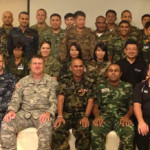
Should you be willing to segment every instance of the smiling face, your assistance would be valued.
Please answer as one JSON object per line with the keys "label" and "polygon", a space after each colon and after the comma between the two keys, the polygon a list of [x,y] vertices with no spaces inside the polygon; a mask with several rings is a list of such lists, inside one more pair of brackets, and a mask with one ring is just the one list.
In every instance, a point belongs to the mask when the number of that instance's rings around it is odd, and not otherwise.
{"label": "smiling face", "polygon": [[124,12],[121,17],[121,20],[125,20],[129,22],[130,24],[132,20],[132,14],[131,13],[127,11],[128,12]]}
{"label": "smiling face", "polygon": [[119,31],[121,36],[125,36],[129,34],[130,30],[130,28],[129,24],[125,23],[121,23],[119,27]]}
{"label": "smiling face", "polygon": [[70,49],[70,57],[73,59],[77,58],[79,54],[79,52],[75,46],[73,44]]}
{"label": "smiling face", "polygon": [[41,54],[43,58],[45,58],[49,57],[51,50],[50,45],[47,43],[43,43],[40,49]]}
{"label": "smiling face", "polygon": [[99,47],[98,46],[95,52],[97,60],[103,60],[104,56],[105,56],[106,52],[104,51]]}
{"label": "smiling face", "polygon": [[20,27],[24,27],[24,28],[28,26],[29,24],[29,15],[25,14],[20,14],[19,19]]}
{"label": "smiling face", "polygon": [[96,24],[97,31],[101,33],[105,31],[106,27],[106,19],[103,17],[98,17],[96,20],[95,26]]}
{"label": "smiling face", "polygon": [[13,16],[11,12],[7,11],[3,13],[2,20],[4,25],[8,26],[12,25],[13,20]]}
{"label": "smiling face", "polygon": [[41,23],[45,23],[46,17],[47,17],[45,11],[43,10],[38,10],[36,16],[37,22],[43,24]]}
{"label": "smiling face", "polygon": [[57,30],[59,30],[61,25],[61,19],[57,16],[52,16],[50,20],[50,24],[52,29]]}
{"label": "smiling face", "polygon": [[78,29],[79,28],[83,28],[85,25],[85,17],[83,16],[77,16],[75,19],[75,23]]}

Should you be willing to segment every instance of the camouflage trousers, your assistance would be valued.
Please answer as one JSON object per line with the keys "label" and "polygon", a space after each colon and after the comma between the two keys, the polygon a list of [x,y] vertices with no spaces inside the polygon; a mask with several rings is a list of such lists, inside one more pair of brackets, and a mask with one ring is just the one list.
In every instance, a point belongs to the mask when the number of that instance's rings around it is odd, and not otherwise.
{"label": "camouflage trousers", "polygon": [[120,139],[120,141],[119,150],[133,150],[134,131],[134,125],[132,124],[129,126],[122,127],[120,124],[120,119],[108,118],[109,119],[104,119],[104,121],[101,127],[92,126],[91,133],[91,138],[92,146],[93,150],[105,150],[105,147],[106,137],[109,132],[113,130],[116,132]]}
{"label": "camouflage trousers", "polygon": [[51,150],[50,143],[51,143],[52,127],[52,120],[51,118],[49,122],[42,123],[44,124],[39,123],[38,119],[35,119],[32,117],[28,119],[25,118],[20,116],[18,113],[16,116],[16,118],[9,122],[2,122],[1,131],[1,144],[2,150],[17,150],[16,141],[16,137],[17,133],[18,133],[22,130],[30,127],[34,127],[37,128],[37,134],[39,138],[38,143],[38,150]]}
{"label": "camouflage trousers", "polygon": [[90,150],[90,131],[89,127],[82,127],[79,122],[82,118],[82,117],[80,114],[78,117],[75,115],[71,113],[64,113],[65,125],[61,124],[61,126],[57,128],[55,128],[53,134],[53,138],[54,150],[70,150],[70,147],[68,142],[69,134],[69,129],[71,129],[72,127],[73,133],[76,139],[75,144],[76,149],[79,150]]}

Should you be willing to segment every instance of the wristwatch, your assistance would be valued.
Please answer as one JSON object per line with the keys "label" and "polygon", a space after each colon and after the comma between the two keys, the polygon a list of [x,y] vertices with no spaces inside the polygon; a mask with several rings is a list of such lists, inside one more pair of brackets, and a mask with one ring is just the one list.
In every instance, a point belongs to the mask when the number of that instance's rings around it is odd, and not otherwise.
{"label": "wristwatch", "polygon": [[90,117],[86,114],[83,116],[86,118]]}

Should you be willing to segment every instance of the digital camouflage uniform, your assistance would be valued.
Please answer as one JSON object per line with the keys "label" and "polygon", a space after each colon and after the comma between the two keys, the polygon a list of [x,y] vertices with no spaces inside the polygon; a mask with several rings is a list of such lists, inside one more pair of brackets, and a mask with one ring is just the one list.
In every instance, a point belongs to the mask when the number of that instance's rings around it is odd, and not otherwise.
{"label": "digital camouflage uniform", "polygon": [[15,86],[16,82],[15,76],[11,75],[13,74],[7,73],[5,70],[1,76],[0,74],[0,125],[1,127],[1,123],[3,119],[3,118],[7,111],[8,104],[10,101],[12,94],[13,91]]}
{"label": "digital camouflage uniform", "polygon": [[4,27],[0,27],[0,53],[1,53],[5,56],[3,57],[8,57],[9,56],[8,53],[7,44],[9,32],[10,32],[11,28],[8,29],[3,26]]}
{"label": "digital camouflage uniform", "polygon": [[39,48],[40,50],[40,46],[42,42],[46,39],[47,39],[46,35],[48,35],[47,32],[49,32],[50,26],[49,27],[46,23],[44,28],[40,28],[39,29],[38,24],[34,24],[36,25],[31,26],[31,28],[36,29],[38,31],[39,41]]}
{"label": "digital camouflage uniform", "polygon": [[24,49],[24,55],[27,59],[29,61],[31,59],[33,55],[37,54],[39,42],[38,33],[35,29],[27,28],[26,29],[24,33],[22,31],[20,27],[16,27],[14,28],[10,31],[10,33],[8,39],[8,49],[10,57],[12,56],[13,50],[12,48],[14,44],[18,42],[22,42],[23,43],[25,48]]}
{"label": "digital camouflage uniform", "polygon": [[60,95],[64,95],[65,97],[63,109],[63,116],[65,121],[65,125],[61,124],[61,126],[57,128],[54,129],[53,136],[55,150],[69,150],[68,138],[69,136],[69,129],[73,129],[73,132],[76,138],[75,147],[76,145],[77,150],[90,150],[90,131],[89,127],[82,127],[82,126],[79,122],[84,116],[87,104],[88,104],[88,99],[93,98],[94,96],[94,92],[93,86],[94,80],[91,79],[84,76],[80,82],[75,82],[72,75],[67,75],[62,77],[60,83],[59,82],[58,94]]}
{"label": "digital camouflage uniform", "polygon": [[108,43],[112,37],[112,34],[111,33],[107,31],[105,32],[99,37],[97,33],[96,32],[95,30],[94,32],[96,39],[96,43],[103,43],[107,45],[108,45]]}
{"label": "digital camouflage uniform", "polygon": [[91,60],[91,59],[93,56],[95,46],[96,42],[96,40],[94,34],[91,30],[92,29],[90,29],[86,27],[84,27],[82,34],[79,34],[76,29],[76,27],[73,27],[69,29],[66,32],[66,34],[63,40],[59,54],[60,59],[63,60],[67,58],[67,50],[71,47],[69,46],[73,43],[77,43],[81,47],[82,55],[83,60],[87,60],[85,61]]}
{"label": "digital camouflage uniform", "polygon": [[120,37],[122,36],[117,36],[119,37],[115,37],[111,39],[108,45],[108,55],[112,56],[112,61],[115,62],[121,59],[125,58],[124,47],[125,49],[125,44],[128,39],[131,39],[137,41],[137,38],[133,36],[131,37],[129,37],[125,40]]}
{"label": "digital camouflage uniform", "polygon": [[[14,93],[13,94],[11,101],[8,107],[8,111],[12,110],[12,111],[16,112],[16,118],[12,120],[9,122],[2,122],[1,138],[2,144],[2,150],[16,150],[16,134],[22,130],[30,127],[34,127],[38,129],[37,134],[39,138],[38,149],[39,150],[51,150],[50,146],[52,130],[52,123],[53,123],[56,110],[57,99],[56,98],[56,93],[57,81],[52,78],[48,75],[44,74],[43,78],[37,83],[36,84],[31,75],[25,77],[20,80]],[[51,120],[44,123],[39,123],[39,118],[41,114],[45,113],[48,112],[51,114],[50,119]]]}
{"label": "digital camouflage uniform", "polygon": [[128,112],[129,108],[132,104],[132,96],[133,92],[131,84],[126,82],[121,81],[120,80],[118,85],[116,88],[112,87],[113,86],[109,84],[109,81],[106,82],[99,85],[98,84],[97,93],[97,99],[95,103],[100,107],[100,114],[104,121],[101,127],[92,126],[91,133],[92,142],[92,146],[93,150],[105,150],[106,135],[111,131],[114,130],[120,138],[120,143],[119,150],[133,150],[134,127],[132,123],[130,126],[121,127],[120,123],[120,119]]}
{"label": "digital camouflage uniform", "polygon": [[50,56],[46,62],[45,60],[45,64],[44,73],[45,73],[53,77],[57,77],[59,74],[60,68],[61,66],[57,59],[51,56]]}
{"label": "digital camouflage uniform", "polygon": [[65,35],[65,33],[66,31],[62,29],[61,28],[59,33],[53,33],[52,29],[51,28],[46,32],[48,33],[44,35],[44,39],[46,39],[46,40],[51,42],[51,56],[56,57],[54,58],[59,59],[58,56],[58,55],[62,41]]}
{"label": "digital camouflage uniform", "polygon": [[24,58],[22,56],[21,61],[20,63],[16,65],[15,62],[15,58],[13,56],[9,59],[8,60],[7,62],[6,60],[6,67],[5,67],[7,71],[13,74],[13,76],[14,74],[18,82],[21,78],[22,78],[29,74],[28,69],[29,71],[28,65],[28,61]]}
{"label": "digital camouflage uniform", "polygon": [[97,84],[99,84],[105,81],[106,81],[107,77],[106,72],[107,67],[112,63],[109,61],[104,61],[100,63],[94,60],[93,60],[88,63],[87,64],[87,68],[86,73],[91,77],[95,78]]}

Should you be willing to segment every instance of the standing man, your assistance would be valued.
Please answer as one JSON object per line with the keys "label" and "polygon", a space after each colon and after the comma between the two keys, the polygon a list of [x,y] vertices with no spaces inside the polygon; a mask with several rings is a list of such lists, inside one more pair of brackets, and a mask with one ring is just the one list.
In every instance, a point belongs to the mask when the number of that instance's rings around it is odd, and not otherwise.
{"label": "standing man", "polygon": [[12,56],[13,50],[13,45],[18,42],[19,42],[19,41],[23,43],[25,47],[24,50],[24,55],[29,61],[32,57],[32,56],[36,54],[38,49],[39,40],[38,39],[38,32],[34,29],[29,28],[29,14],[26,12],[21,12],[19,15],[19,20],[18,18],[20,25],[21,26],[13,28],[10,32],[8,39],[8,47],[9,55]]}
{"label": "standing man", "polygon": [[31,75],[27,76],[23,78],[17,83],[15,92],[14,92],[10,103],[8,107],[8,112],[4,118],[1,129],[2,150],[7,150],[16,149],[16,137],[17,133],[24,129],[31,127],[34,127],[38,129],[37,133],[39,138],[38,149],[39,150],[51,150],[50,146],[51,140],[52,128],[52,124],[54,120],[55,116],[57,99],[56,98],[56,93],[57,81],[48,75],[44,74],[44,61],[42,57],[43,56],[34,56],[31,60],[30,69],[31,67]]}
{"label": "standing man", "polygon": [[50,25],[51,27],[47,33],[44,38],[51,43],[51,56],[55,57],[58,61],[59,57],[58,59],[58,53],[60,49],[60,46],[64,37],[65,33],[65,30],[61,29],[61,25],[62,21],[61,20],[61,16],[59,14],[55,13],[51,15],[50,18]]}
{"label": "standing man", "polygon": [[150,134],[150,101],[150,64],[148,64],[147,78],[148,79],[143,82],[142,82],[137,85],[136,86],[134,90],[134,98],[133,100],[134,112],[137,119],[136,137],[136,141],[138,149],[139,150],[149,150],[149,146],[150,140],[149,142]]}
{"label": "standing man", "polygon": [[97,99],[94,106],[93,111],[93,113],[95,117],[91,131],[92,145],[93,150],[104,150],[105,148],[106,137],[109,132],[113,130],[115,131],[120,138],[120,143],[119,150],[133,150],[134,129],[131,119],[130,119],[133,113],[132,100],[132,85],[129,83],[121,81],[120,78],[122,74],[119,65],[115,64],[110,64],[107,70],[108,81],[97,86]]}
{"label": "standing man", "polygon": [[95,42],[95,37],[91,30],[89,28],[85,27],[85,21],[86,17],[85,13],[81,11],[76,11],[74,15],[75,19],[75,25],[74,27],[67,30],[66,33],[66,34],[63,40],[59,54],[60,59],[63,60],[67,58],[67,51],[72,43],[76,42],[81,48],[83,60],[87,61],[94,57],[93,56],[96,40]]}
{"label": "standing man", "polygon": [[69,150],[68,138],[69,136],[69,129],[73,129],[74,134],[76,138],[76,140],[75,145],[77,150],[90,150],[90,128],[89,117],[93,107],[94,103],[94,93],[93,86],[94,88],[93,81],[95,80],[90,80],[89,78],[84,76],[84,66],[82,60],[81,60],[77,58],[71,62],[70,69],[73,75],[63,76],[59,84],[58,95],[58,105],[57,103],[58,114],[57,118],[54,124],[55,129],[54,130],[54,148],[57,150]]}
{"label": "standing man", "polygon": [[107,31],[111,32],[111,34],[114,34],[116,32],[117,28],[117,26],[115,22],[116,22],[117,18],[117,14],[115,10],[113,10],[109,9],[108,11],[107,9],[106,15],[107,27]]}
{"label": "standing man", "polygon": [[127,21],[124,20],[120,22],[119,25],[118,29],[119,33],[119,35],[118,36],[111,39],[108,44],[108,57],[110,61],[115,62],[126,57],[125,56],[124,50],[125,44],[128,39],[131,39],[137,41],[137,38],[133,36],[130,36],[130,23]]}
{"label": "standing man", "polygon": [[5,56],[3,57],[7,57],[9,56],[8,53],[7,45],[8,37],[9,33],[13,26],[12,27],[13,19],[13,14],[9,11],[5,11],[3,14],[2,18],[3,24],[2,28],[1,26],[0,29],[0,53],[1,53]]}
{"label": "standing man", "polygon": [[9,106],[7,106],[10,101],[12,94],[13,91],[15,86],[16,81],[14,76],[12,74],[8,73],[4,70],[5,62],[3,55],[0,52],[0,129],[1,127],[1,123],[5,114],[6,114],[7,110],[7,107]]}
{"label": "standing man", "polygon": [[47,13],[46,10],[41,8],[42,9],[38,9],[36,14],[37,24],[36,24],[30,27],[37,30],[38,31],[39,41],[39,47],[41,44],[45,39],[44,38],[46,33],[47,35],[47,33],[50,28],[51,27],[47,25],[45,21],[46,21],[47,17]]}
{"label": "standing man", "polygon": [[96,19],[95,26],[96,24],[96,29],[94,33],[96,38],[96,42],[99,43],[103,43],[107,45],[108,45],[108,43],[112,37],[111,33],[108,31],[106,31],[106,25],[107,27],[106,18],[103,16],[98,16]]}
{"label": "standing man", "polygon": [[138,54],[138,45],[136,41],[131,40],[127,40],[125,44],[124,52],[125,54],[125,58],[120,60],[116,62],[120,67],[122,72],[121,80],[131,83],[133,86],[133,87],[140,82],[145,79],[146,72],[145,71],[146,65],[144,61],[140,59],[137,58]]}

